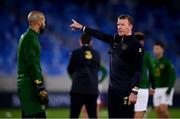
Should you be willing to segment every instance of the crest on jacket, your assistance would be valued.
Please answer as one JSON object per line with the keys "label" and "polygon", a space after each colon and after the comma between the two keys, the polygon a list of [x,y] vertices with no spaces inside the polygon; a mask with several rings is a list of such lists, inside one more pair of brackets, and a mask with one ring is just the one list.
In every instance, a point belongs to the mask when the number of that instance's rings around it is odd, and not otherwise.
{"label": "crest on jacket", "polygon": [[93,58],[92,52],[90,51],[85,51],[85,58],[89,60]]}

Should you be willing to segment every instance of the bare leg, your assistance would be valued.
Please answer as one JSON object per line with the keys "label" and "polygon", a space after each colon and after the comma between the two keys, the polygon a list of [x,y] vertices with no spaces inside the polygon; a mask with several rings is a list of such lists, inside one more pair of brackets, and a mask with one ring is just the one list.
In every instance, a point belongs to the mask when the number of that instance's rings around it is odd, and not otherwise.
{"label": "bare leg", "polygon": [[135,113],[134,118],[137,119],[135,118],[139,119],[143,119],[144,117],[145,111],[138,111],[136,112]]}
{"label": "bare leg", "polygon": [[87,119],[88,117],[87,111],[85,106],[84,104],[81,110],[82,116],[83,119]]}
{"label": "bare leg", "polygon": [[155,108],[156,114],[157,112],[157,117],[160,118],[169,118],[168,105],[166,104],[161,104],[161,105]]}

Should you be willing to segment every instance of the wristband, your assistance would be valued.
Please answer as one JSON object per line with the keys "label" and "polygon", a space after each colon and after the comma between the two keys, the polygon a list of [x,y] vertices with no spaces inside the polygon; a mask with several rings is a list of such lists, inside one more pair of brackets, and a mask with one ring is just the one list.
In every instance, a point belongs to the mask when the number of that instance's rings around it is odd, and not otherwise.
{"label": "wristband", "polygon": [[84,32],[86,27],[87,26],[83,25],[82,30]]}
{"label": "wristband", "polygon": [[135,86],[132,90],[132,93],[136,95],[138,94],[138,92],[139,88]]}

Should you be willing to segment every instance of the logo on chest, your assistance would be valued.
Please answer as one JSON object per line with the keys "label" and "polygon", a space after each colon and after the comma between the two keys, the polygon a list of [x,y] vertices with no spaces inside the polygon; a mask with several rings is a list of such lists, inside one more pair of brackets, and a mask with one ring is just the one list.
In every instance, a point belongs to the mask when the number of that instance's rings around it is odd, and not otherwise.
{"label": "logo on chest", "polygon": [[128,45],[124,44],[121,45],[122,50],[126,50],[128,47]]}
{"label": "logo on chest", "polygon": [[123,43],[119,44],[121,43],[113,43],[113,48],[115,49],[116,48],[120,49],[119,48],[123,50],[126,50],[128,47],[129,46]]}
{"label": "logo on chest", "polygon": [[159,67],[161,68],[159,69],[164,69],[164,65],[162,64],[161,63]]}
{"label": "logo on chest", "polygon": [[85,58],[89,60],[93,58],[92,52],[90,51],[85,51]]}

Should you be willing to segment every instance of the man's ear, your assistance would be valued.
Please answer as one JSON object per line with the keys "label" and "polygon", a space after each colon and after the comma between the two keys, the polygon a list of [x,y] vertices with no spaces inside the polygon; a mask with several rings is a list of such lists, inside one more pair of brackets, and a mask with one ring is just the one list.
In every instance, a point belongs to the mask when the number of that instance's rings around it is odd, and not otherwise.
{"label": "man's ear", "polygon": [[43,23],[39,20],[37,23],[37,26],[40,28],[42,24]]}
{"label": "man's ear", "polygon": [[130,30],[134,29],[133,28],[133,25],[131,23],[130,25]]}

